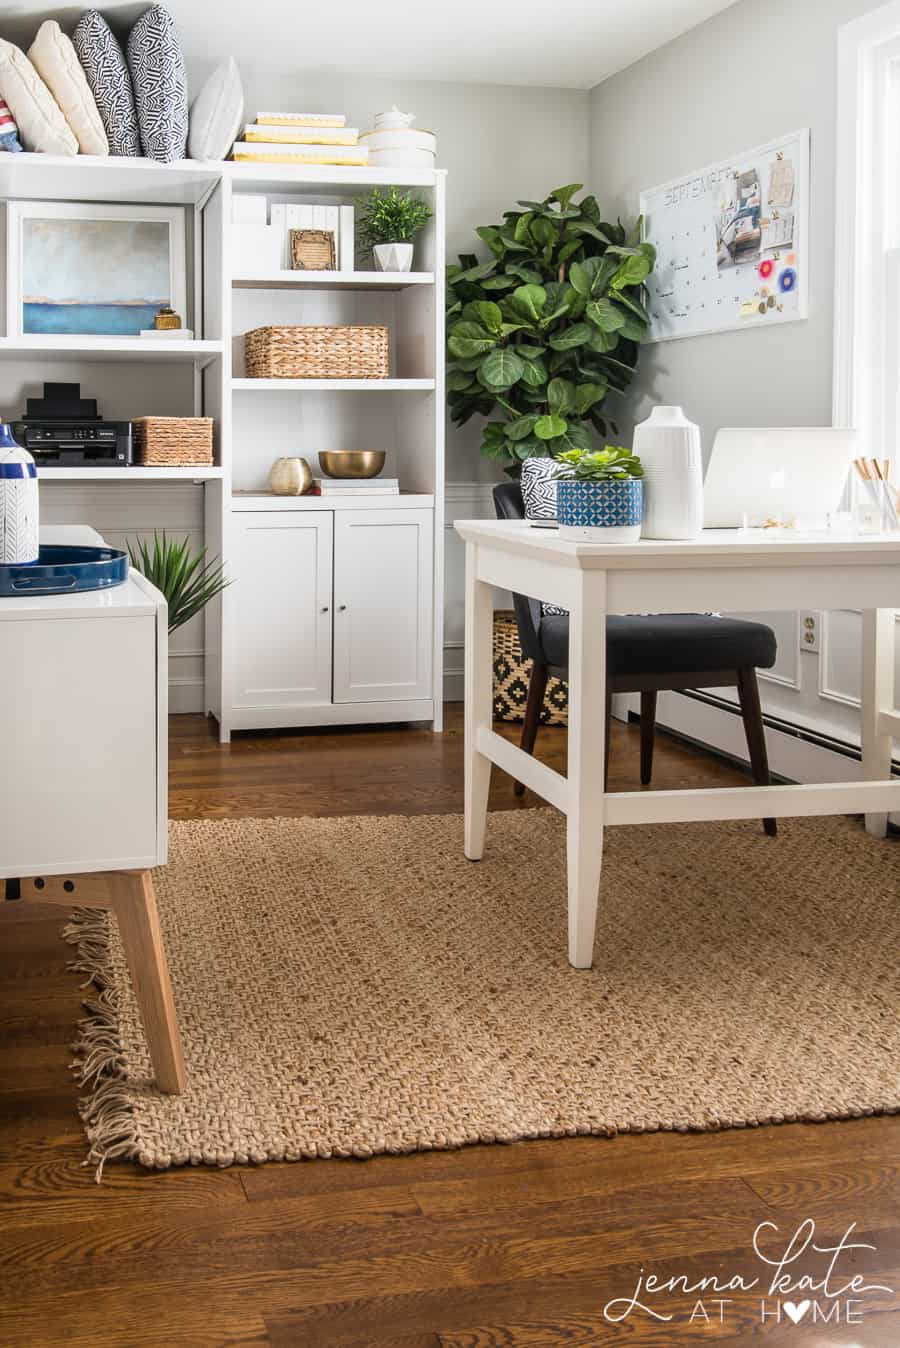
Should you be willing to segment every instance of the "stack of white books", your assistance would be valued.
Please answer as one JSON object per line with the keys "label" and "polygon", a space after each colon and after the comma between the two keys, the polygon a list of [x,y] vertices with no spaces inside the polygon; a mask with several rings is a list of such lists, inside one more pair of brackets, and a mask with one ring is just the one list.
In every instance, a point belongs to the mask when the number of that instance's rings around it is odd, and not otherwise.
{"label": "stack of white books", "polygon": [[379,477],[367,479],[332,479],[328,478],[316,479],[314,484],[319,487],[321,495],[327,497],[337,497],[367,495],[399,495],[399,479]]}
{"label": "stack of white books", "polygon": [[290,231],[294,229],[322,230],[333,234],[335,241],[335,260],[339,271],[353,271],[355,259],[355,229],[354,208],[350,206],[327,206],[303,204],[286,204],[272,203],[270,210],[270,224],[276,230],[281,241],[281,269],[291,269]]}
{"label": "stack of white books", "polygon": [[238,162],[259,162],[320,165],[365,166],[368,162],[368,148],[359,144],[359,129],[346,127],[346,117],[338,114],[318,114],[265,112],[258,114],[256,122],[245,126],[243,139],[235,142],[231,157]]}
{"label": "stack of white books", "polygon": [[353,205],[327,206],[307,204],[270,203],[264,194],[235,193],[232,198],[234,260],[235,275],[264,275],[272,271],[291,270],[290,230],[294,229],[330,230],[335,238],[336,270],[351,272],[355,270],[355,213]]}

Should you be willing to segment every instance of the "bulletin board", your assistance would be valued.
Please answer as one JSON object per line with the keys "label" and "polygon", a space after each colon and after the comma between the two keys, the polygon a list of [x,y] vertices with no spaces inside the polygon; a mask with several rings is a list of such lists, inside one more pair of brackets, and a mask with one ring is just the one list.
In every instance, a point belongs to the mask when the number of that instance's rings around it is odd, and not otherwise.
{"label": "bulletin board", "polygon": [[657,247],[657,264],[646,282],[650,317],[648,340],[657,341],[747,327],[767,326],[807,318],[808,258],[809,130],[803,129],[640,194],[644,238]]}

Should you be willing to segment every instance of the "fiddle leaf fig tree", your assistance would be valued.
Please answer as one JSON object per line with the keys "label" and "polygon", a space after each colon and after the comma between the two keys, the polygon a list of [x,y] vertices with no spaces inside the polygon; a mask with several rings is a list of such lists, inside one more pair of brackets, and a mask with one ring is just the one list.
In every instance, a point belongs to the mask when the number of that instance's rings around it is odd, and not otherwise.
{"label": "fiddle leaf fig tree", "polygon": [[452,421],[461,426],[476,414],[486,417],[481,448],[487,456],[509,461],[507,472],[516,476],[524,458],[593,448],[594,432],[605,439],[610,425],[604,404],[609,393],[622,393],[631,381],[649,322],[643,286],[656,261],[654,246],[641,240],[641,219],[630,229],[603,221],[594,195],[573,201],[583,185],[572,184],[555,190],[543,202],[519,201],[520,209],[504,212],[503,224],[482,226],[476,232],[491,254],[486,262],[469,253],[447,268],[448,399]]}

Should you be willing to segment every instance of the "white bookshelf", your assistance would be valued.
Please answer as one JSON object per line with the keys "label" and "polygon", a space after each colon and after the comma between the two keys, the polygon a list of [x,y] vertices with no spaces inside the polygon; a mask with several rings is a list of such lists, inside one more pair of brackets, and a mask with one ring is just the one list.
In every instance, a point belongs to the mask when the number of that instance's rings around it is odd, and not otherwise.
{"label": "white bookshelf", "polygon": [[[215,424],[215,464],[211,467],[48,468],[42,473],[57,518],[70,492],[73,512],[114,532],[104,500],[135,500],[126,513],[132,533],[189,523],[213,555],[220,555],[235,582],[205,614],[204,708],[218,719],[221,739],[242,728],[414,721],[441,726],[443,643],[444,315],[444,173],[396,169],[185,162],[162,166],[142,159],[0,155],[0,206],[13,199],[180,205],[187,215],[189,312],[184,317],[195,338],[0,337],[0,412],[15,419],[46,378],[77,381],[111,421],[149,414],[213,416]],[[352,205],[375,185],[416,189],[430,202],[432,218],[416,244],[416,272],[393,274],[364,270],[324,273],[260,272],[232,255],[232,198],[241,193],[265,194],[272,201]],[[242,335],[253,327],[290,323],[384,323],[389,329],[390,377],[382,380],[283,380],[246,378]],[[279,455],[302,454],[318,475],[317,450],[371,447],[387,451],[385,475],[400,478],[402,495],[278,499],[267,491],[268,468]],[[248,666],[246,652],[279,666],[290,654],[290,603],[306,582],[304,556],[317,558],[323,569],[316,584],[333,584],[333,625],[314,634],[322,649],[317,684],[309,689],[298,674],[295,697],[270,678],[271,696],[251,686],[259,670]],[[390,596],[412,605],[409,677],[386,667],[392,652],[404,649],[402,621],[379,647],[375,618],[348,633],[336,617],[354,606],[337,602],[340,585],[355,586],[354,603],[384,610],[384,623],[404,615],[391,609]],[[263,534],[279,547],[316,540],[314,549],[271,576],[274,600],[256,549]],[[369,677],[353,672],[354,642],[368,645]],[[196,626],[182,653],[192,661],[200,654]],[[200,493],[202,509],[196,518],[184,492]],[[329,685],[322,680],[325,656],[335,661]],[[296,658],[305,659],[306,636],[294,640]],[[171,517],[159,509],[171,494]]]}

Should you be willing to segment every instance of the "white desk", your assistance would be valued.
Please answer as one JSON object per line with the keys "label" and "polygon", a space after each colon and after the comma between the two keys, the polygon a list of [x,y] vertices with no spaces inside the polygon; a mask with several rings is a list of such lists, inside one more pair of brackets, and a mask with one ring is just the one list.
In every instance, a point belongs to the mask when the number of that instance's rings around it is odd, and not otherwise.
{"label": "white desk", "polygon": [[[900,810],[900,780],[891,780],[891,738],[900,738],[900,713],[893,707],[894,610],[900,603],[900,535],[830,539],[823,535],[775,537],[709,530],[693,542],[642,541],[633,545],[571,543],[552,531],[531,528],[526,522],[460,521],[455,527],[466,543],[465,855],[480,860],[484,850],[491,765],[495,763],[567,815],[569,963],[590,968],[601,874],[603,826],[786,816],[864,813],[869,833],[885,836],[888,812]],[[606,615],[648,612],[759,611],[811,609],[863,609],[862,781],[855,783],[611,793],[604,788]],[[565,778],[497,735],[492,728],[492,586],[538,598],[570,610],[568,774]]]}
{"label": "white desk", "polygon": [[[21,898],[111,910],[117,918],[159,1088],[176,1094],[184,1088],[185,1075],[172,994],[150,872],[167,859],[167,612],[164,597],[134,570],[125,583],[105,591],[0,599],[0,723],[5,771],[0,776],[0,879],[18,882]],[[103,541],[91,528],[75,526],[41,529],[41,542],[99,546]]]}

